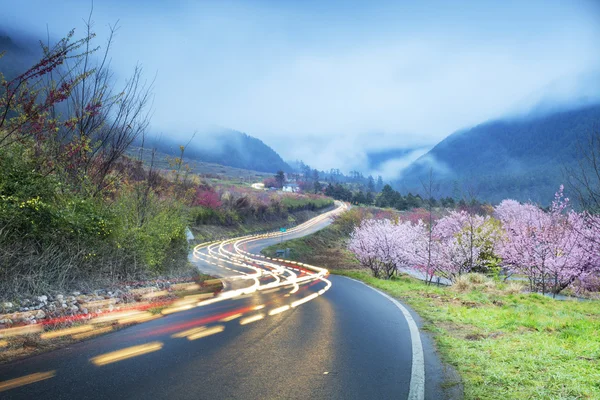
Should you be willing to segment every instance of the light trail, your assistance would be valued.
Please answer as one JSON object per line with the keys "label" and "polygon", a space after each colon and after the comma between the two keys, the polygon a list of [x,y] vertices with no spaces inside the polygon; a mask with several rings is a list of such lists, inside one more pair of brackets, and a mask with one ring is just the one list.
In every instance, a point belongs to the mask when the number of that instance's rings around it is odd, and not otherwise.
{"label": "light trail", "polygon": [[[253,284],[243,289],[229,290],[220,294],[214,298],[198,303],[198,307],[228,299],[232,299],[259,291],[265,294],[273,292],[283,287],[292,285],[292,289],[288,294],[296,294],[299,290],[300,286],[318,280],[323,282],[327,285],[317,293],[292,303],[292,307],[305,303],[323,294],[331,287],[331,283],[325,278],[329,273],[327,269],[294,261],[268,257],[248,252],[241,248],[253,242],[276,237],[286,237],[310,228],[317,224],[346,210],[348,206],[344,203],[336,202],[337,208],[314,218],[283,233],[278,232],[256,235],[249,235],[227,240],[208,242],[196,245],[193,252],[195,258],[240,274],[226,279],[233,281],[238,280],[252,280]],[[260,283],[260,277],[270,276],[274,281],[266,283]],[[294,270],[301,272],[300,277]],[[249,270],[253,272],[246,272],[241,269]]]}
{"label": "light trail", "polygon": [[163,346],[163,342],[152,342],[150,343],[134,346],[97,356],[89,360],[93,363],[93,364],[97,366],[101,366],[124,360],[160,350]]}
{"label": "light trail", "polygon": [[37,373],[32,374],[6,381],[0,383],[0,392],[19,387],[54,377],[56,375],[56,371],[50,371]]}

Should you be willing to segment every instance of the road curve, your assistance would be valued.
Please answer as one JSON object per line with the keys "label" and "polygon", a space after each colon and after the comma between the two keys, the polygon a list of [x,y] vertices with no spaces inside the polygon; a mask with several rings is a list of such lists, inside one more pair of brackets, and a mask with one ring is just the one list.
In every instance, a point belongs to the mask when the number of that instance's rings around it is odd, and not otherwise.
{"label": "road curve", "polygon": [[[328,224],[330,215],[343,211],[342,207],[287,232],[280,238],[278,234],[247,237],[223,242],[202,244],[194,249],[193,260],[199,268],[222,277],[228,289],[215,297],[201,300],[192,305],[170,307],[175,311],[161,318],[127,328],[59,350],[0,366],[0,397],[4,399],[27,399],[41,397],[55,399],[309,399],[443,399],[440,364],[426,340],[424,348],[425,363],[415,351],[414,330],[408,309],[404,314],[393,301],[363,284],[347,278],[327,275],[327,271],[313,266],[271,259],[256,255],[260,249],[278,241],[308,234]],[[426,384],[415,382],[415,368],[425,371]]]}

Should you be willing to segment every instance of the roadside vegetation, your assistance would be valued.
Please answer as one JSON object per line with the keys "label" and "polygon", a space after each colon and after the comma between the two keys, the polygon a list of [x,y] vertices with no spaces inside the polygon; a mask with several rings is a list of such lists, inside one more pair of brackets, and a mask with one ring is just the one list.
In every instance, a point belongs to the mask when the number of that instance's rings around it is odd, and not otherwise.
{"label": "roadside vegetation", "polygon": [[89,29],[83,38],[76,39],[73,31],[51,47],[44,46],[42,59],[29,69],[14,76],[0,76],[0,222],[0,297],[6,298],[19,293],[42,293],[57,288],[170,273],[186,266],[187,246],[185,233],[186,217],[183,206],[176,197],[168,195],[173,185],[163,185],[164,192],[159,193],[151,182],[156,179],[134,162],[123,157],[125,150],[134,139],[144,134],[149,122],[148,107],[152,87],[144,81],[141,68],[136,67],[123,86],[117,88],[106,62],[112,43],[112,33],[101,53],[95,51],[94,35]]}
{"label": "roadside vegetation", "polygon": [[600,272],[600,221],[597,215],[573,210],[561,186],[549,209],[545,210],[532,203],[521,204],[513,200],[505,200],[487,213],[480,213],[469,209],[447,211],[439,219],[431,213],[427,219],[412,221],[385,219],[366,219],[352,232],[348,246],[364,268],[370,269],[375,277],[390,278],[398,269],[409,269],[419,271],[428,283],[439,277],[454,282],[465,274],[478,272],[497,277],[501,273],[506,280],[512,277],[526,279],[529,290],[556,295],[566,290],[579,295],[596,296],[600,290],[599,282]]}
{"label": "roadside vegetation", "polygon": [[[546,289],[550,294],[545,296],[535,291],[544,289],[540,274],[529,275],[525,269],[513,274],[501,274],[502,260],[491,251],[489,239],[490,233],[501,234],[503,227],[489,216],[467,217],[467,211],[419,210],[400,212],[370,208],[354,208],[339,216],[328,228],[311,235],[266,248],[262,254],[273,255],[277,249],[290,248],[290,259],[326,267],[333,273],[354,278],[385,291],[409,305],[424,319],[424,329],[432,334],[443,360],[455,367],[462,377],[466,399],[520,399],[575,398],[592,399],[600,397],[600,300],[592,300],[597,297],[596,274],[577,275],[564,290],[558,285],[561,281],[553,276]],[[391,236],[398,234],[399,226],[409,227],[422,226],[423,244],[429,237],[426,222],[431,216],[432,225],[456,223],[462,228],[449,236],[459,243],[444,245],[444,251],[450,251],[465,269],[461,270],[448,263],[446,277],[452,280],[452,286],[437,285],[429,280],[420,280],[400,271],[403,264],[386,265],[394,258],[383,259],[404,246],[418,244],[419,238],[406,234],[396,242]],[[554,218],[554,227],[566,227],[558,222],[569,215],[559,192],[555,201],[554,217],[551,210],[545,211],[513,203],[506,204],[500,209],[524,210],[522,217],[517,219],[522,225],[535,220],[542,227]],[[432,246],[435,274],[444,273],[440,247]],[[367,247],[354,253],[352,244],[360,230],[365,244],[372,245],[372,252],[367,252]],[[574,294],[586,295],[589,299],[568,298],[562,301],[552,298],[552,291]],[[415,272],[429,271],[415,264]],[[533,230],[524,228],[513,233],[527,233]],[[551,265],[550,254],[546,254],[547,267]],[[551,229],[555,236],[566,231]],[[470,241],[469,232],[480,239]],[[481,246],[471,254],[471,245]],[[421,254],[420,263],[428,259]],[[528,243],[522,237],[519,243]],[[470,250],[463,253],[456,249]]]}
{"label": "roadside vegetation", "polygon": [[191,201],[190,218],[192,231],[198,241],[204,241],[273,230],[285,227],[291,227],[303,222],[332,207],[334,203],[332,199],[320,195],[308,194],[295,194],[272,191],[257,190],[249,187],[227,184],[210,185],[204,184],[197,188]]}

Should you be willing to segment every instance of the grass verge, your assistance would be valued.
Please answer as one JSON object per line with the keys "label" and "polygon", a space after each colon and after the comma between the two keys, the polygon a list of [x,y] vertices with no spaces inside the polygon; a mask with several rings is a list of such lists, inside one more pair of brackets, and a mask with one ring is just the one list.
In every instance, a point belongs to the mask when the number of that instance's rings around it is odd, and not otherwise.
{"label": "grass verge", "polygon": [[276,257],[276,250],[290,248],[289,259],[323,267],[330,269],[351,269],[358,268],[360,265],[353,255],[346,250],[347,228],[337,220],[331,225],[313,234],[303,237],[275,244],[266,248],[261,251],[263,255],[271,257]]}

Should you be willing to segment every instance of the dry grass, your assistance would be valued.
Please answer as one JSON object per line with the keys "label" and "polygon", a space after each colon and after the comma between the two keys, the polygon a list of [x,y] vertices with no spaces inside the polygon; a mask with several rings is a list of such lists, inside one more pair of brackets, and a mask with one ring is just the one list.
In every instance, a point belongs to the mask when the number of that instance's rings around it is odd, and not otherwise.
{"label": "dry grass", "polygon": [[461,293],[465,293],[475,291],[479,291],[492,294],[517,294],[523,292],[525,286],[519,282],[501,283],[482,274],[474,273],[459,276],[450,288],[450,290]]}

